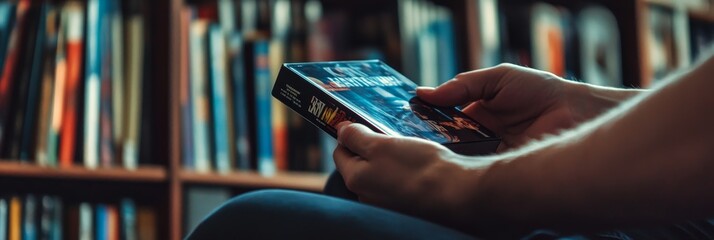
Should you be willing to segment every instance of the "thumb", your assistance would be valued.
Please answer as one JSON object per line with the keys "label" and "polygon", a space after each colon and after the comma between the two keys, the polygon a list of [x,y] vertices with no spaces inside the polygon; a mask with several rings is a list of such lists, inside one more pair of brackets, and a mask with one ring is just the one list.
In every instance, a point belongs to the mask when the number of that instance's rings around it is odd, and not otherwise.
{"label": "thumb", "polygon": [[492,99],[500,89],[500,82],[506,73],[520,67],[510,64],[502,64],[494,67],[476,70],[459,74],[452,79],[441,85],[436,88],[422,87],[417,88],[417,96],[429,103],[439,106],[455,106],[465,104],[483,99]]}

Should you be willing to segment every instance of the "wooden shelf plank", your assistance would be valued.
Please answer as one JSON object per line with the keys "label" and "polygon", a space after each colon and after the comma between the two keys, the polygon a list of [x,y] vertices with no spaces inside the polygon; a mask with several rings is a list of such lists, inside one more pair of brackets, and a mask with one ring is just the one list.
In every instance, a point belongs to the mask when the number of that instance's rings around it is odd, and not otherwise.
{"label": "wooden shelf plank", "polygon": [[88,180],[105,180],[114,181],[137,182],[162,182],[167,180],[167,170],[158,166],[142,166],[135,170],[129,170],[122,168],[106,168],[88,169],[83,167],[77,166],[66,168],[53,168],[40,166],[29,163],[24,163],[17,161],[0,161],[0,176],[40,178],[75,179]]}
{"label": "wooden shelf plank", "polygon": [[225,174],[213,173],[200,173],[186,170],[182,170],[179,175],[182,182],[187,183],[204,184],[219,185],[237,187],[264,188],[282,188],[302,190],[317,192],[321,192],[327,180],[328,175],[321,173],[278,172],[273,176],[263,176],[255,172],[234,172]]}

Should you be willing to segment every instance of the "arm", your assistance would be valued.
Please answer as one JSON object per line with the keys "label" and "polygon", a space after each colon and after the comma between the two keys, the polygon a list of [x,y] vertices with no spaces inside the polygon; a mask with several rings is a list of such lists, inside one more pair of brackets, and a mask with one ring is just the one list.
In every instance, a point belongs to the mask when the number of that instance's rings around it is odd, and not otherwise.
{"label": "arm", "polygon": [[520,149],[489,159],[468,159],[482,163],[468,170],[465,176],[472,184],[470,194],[471,220],[485,224],[509,223],[525,227],[554,227],[562,229],[581,229],[585,226],[598,228],[707,217],[714,214],[714,144],[711,139],[714,132],[714,95],[710,93],[714,83],[710,78],[714,73],[714,57],[692,70],[671,78],[647,93],[640,95],[602,116],[575,129],[543,141],[532,143]]}

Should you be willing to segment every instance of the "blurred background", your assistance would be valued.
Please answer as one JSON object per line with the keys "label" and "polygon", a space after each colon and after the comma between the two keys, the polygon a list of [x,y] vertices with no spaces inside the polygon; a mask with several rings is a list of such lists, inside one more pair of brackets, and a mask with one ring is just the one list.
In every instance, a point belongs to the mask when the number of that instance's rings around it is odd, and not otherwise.
{"label": "blurred background", "polygon": [[336,141],[272,98],[270,90],[282,62],[381,59],[421,85],[436,86],[461,72],[508,62],[549,71],[570,80],[615,87],[646,88],[671,73],[689,66],[714,43],[714,2],[710,0],[440,0],[374,0],[352,1],[324,0],[17,0],[0,2],[0,226],[0,239],[70,238],[125,239],[179,239],[222,202],[238,194],[255,189],[282,188],[320,192],[328,173],[335,169],[331,158]]}

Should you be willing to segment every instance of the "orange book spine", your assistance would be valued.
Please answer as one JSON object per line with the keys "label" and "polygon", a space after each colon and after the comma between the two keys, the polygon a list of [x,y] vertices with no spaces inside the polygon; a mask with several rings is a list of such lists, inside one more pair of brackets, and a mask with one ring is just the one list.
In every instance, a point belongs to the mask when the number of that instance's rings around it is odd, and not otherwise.
{"label": "orange book spine", "polygon": [[68,13],[68,20],[66,54],[67,71],[65,99],[64,98],[65,111],[62,118],[60,155],[60,167],[70,167],[74,159],[77,139],[77,121],[79,112],[77,108],[79,104],[77,97],[80,93],[79,88],[80,83],[83,58],[83,12],[81,6],[69,6]]}
{"label": "orange book spine", "polygon": [[15,196],[10,199],[9,218],[9,240],[21,240],[21,226],[22,206],[20,198]]}

